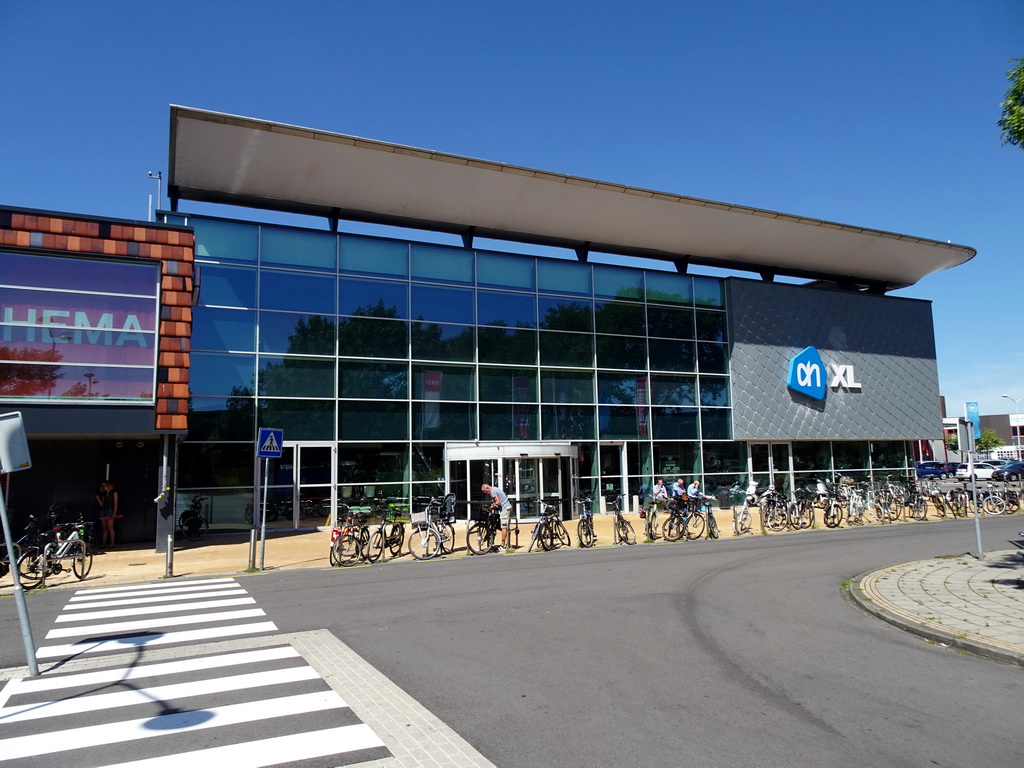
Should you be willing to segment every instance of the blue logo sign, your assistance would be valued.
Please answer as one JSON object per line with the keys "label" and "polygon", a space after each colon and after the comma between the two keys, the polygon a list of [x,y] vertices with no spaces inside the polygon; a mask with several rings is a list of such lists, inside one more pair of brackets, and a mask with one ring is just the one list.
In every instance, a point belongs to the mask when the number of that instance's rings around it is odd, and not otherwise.
{"label": "blue logo sign", "polygon": [[975,440],[980,439],[981,435],[980,419],[979,406],[977,402],[965,402],[965,410],[966,420],[972,422]]}
{"label": "blue logo sign", "polygon": [[258,453],[258,458],[280,458],[283,450],[283,429],[260,428],[257,441]]}
{"label": "blue logo sign", "polygon": [[825,398],[827,370],[816,348],[812,347],[807,347],[790,360],[787,381],[787,388],[816,400],[821,400]]}

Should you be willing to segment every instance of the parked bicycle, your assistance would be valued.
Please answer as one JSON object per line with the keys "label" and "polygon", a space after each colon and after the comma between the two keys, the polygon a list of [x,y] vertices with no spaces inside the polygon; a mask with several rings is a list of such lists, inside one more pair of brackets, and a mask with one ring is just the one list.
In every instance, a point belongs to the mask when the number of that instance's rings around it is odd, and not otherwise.
{"label": "parked bicycle", "polygon": [[28,534],[29,542],[23,549],[17,564],[20,579],[24,588],[29,589],[44,585],[46,577],[58,575],[64,571],[72,572],[80,580],[84,579],[91,570],[93,556],[84,538],[86,534],[85,523],[56,523],[56,511],[58,504],[50,509],[49,526],[45,531],[39,530],[35,518],[30,515],[29,526],[34,530]]}
{"label": "parked bicycle", "polygon": [[546,552],[562,546],[571,546],[571,540],[568,533],[561,519],[561,514],[557,507],[541,499],[536,499],[539,509],[538,520],[534,527],[527,552],[530,552],[535,544],[539,544]]}
{"label": "parked bicycle", "polygon": [[392,558],[399,556],[405,540],[405,528],[403,523],[399,518],[397,510],[392,507],[385,507],[381,513],[381,521],[376,530],[371,534],[368,544],[368,554],[367,559],[371,562],[376,562],[386,550]]}
{"label": "parked bicycle", "polygon": [[[368,519],[366,513],[353,516],[346,516],[344,524],[332,528],[330,559],[331,565],[346,567],[354,565],[365,559],[368,553],[370,533],[367,525]],[[343,511],[349,512],[346,506]]]}
{"label": "parked bicycle", "polygon": [[619,495],[608,502],[608,506],[615,516],[613,523],[613,544],[623,544],[632,545],[636,543],[636,537],[631,522],[624,517],[621,507],[623,496]]}
{"label": "parked bicycle", "polygon": [[577,528],[578,538],[580,546],[584,548],[590,548],[596,545],[597,538],[594,527],[592,504],[592,498],[588,497],[574,499],[574,503],[577,507],[579,520]]}
{"label": "parked bicycle", "polygon": [[750,532],[752,517],[748,507],[757,503],[756,493],[758,482],[753,480],[744,490],[739,481],[730,488],[730,501],[733,513],[733,533],[738,536]]}
{"label": "parked bicycle", "polygon": [[454,494],[448,494],[441,502],[436,498],[431,498],[426,507],[422,511],[412,513],[409,533],[406,540],[409,553],[417,560],[425,560],[449,553],[454,549],[455,536],[453,523],[455,498]]}
{"label": "parked bicycle", "polygon": [[684,538],[688,540],[698,538],[704,533],[706,522],[698,506],[683,498],[672,499],[669,505],[669,515],[662,527],[662,533],[666,541],[675,542]]}

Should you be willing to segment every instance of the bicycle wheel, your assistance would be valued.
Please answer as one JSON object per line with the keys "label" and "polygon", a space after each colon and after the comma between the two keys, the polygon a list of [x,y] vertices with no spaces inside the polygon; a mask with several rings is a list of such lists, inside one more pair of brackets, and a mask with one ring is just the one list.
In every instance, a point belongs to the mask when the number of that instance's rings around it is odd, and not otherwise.
{"label": "bicycle wheel", "polygon": [[713,513],[709,511],[707,515],[707,530],[709,539],[718,539],[720,534],[719,533],[717,522]]}
{"label": "bicycle wheel", "polygon": [[703,513],[699,511],[694,511],[686,518],[685,525],[685,537],[690,540],[699,538],[704,534],[706,523]]}
{"label": "bicycle wheel", "polygon": [[455,530],[452,523],[448,522],[441,525],[439,532],[440,536],[441,554],[448,554],[454,551],[455,545]]}
{"label": "bicycle wheel", "polygon": [[538,535],[542,548],[546,551],[551,551],[560,545],[555,528],[550,521],[546,520],[541,523],[541,529]]}
{"label": "bicycle wheel", "polygon": [[76,540],[69,543],[64,557],[72,557],[72,571],[79,580],[85,579],[92,567],[93,556],[86,545],[84,541]]}
{"label": "bicycle wheel", "polygon": [[594,546],[595,542],[595,538],[592,521],[587,515],[579,519],[577,531],[580,546],[584,548],[589,548]]}
{"label": "bicycle wheel", "polygon": [[1002,515],[1006,510],[1006,503],[1001,497],[993,495],[989,495],[983,498],[983,507],[988,515]]}
{"label": "bicycle wheel", "polygon": [[181,521],[180,527],[183,537],[191,541],[199,541],[207,535],[208,529],[208,522],[203,518],[198,516],[194,516]]}
{"label": "bicycle wheel", "polygon": [[815,507],[809,499],[800,504],[801,516],[799,522],[799,529],[807,529],[811,528],[814,522]]}
{"label": "bicycle wheel", "polygon": [[557,541],[557,546],[571,547],[571,538],[566,528],[561,520],[556,520],[552,526],[554,530]]}
{"label": "bicycle wheel", "polygon": [[384,550],[385,544],[384,533],[382,527],[378,526],[370,536],[367,543],[364,551],[366,560],[371,563],[373,563],[379,560]]}
{"label": "bicycle wheel", "polygon": [[433,558],[440,552],[441,544],[440,539],[436,531],[426,526],[419,526],[410,530],[407,539],[407,547],[410,554],[417,560],[424,560]]}
{"label": "bicycle wheel", "polygon": [[636,536],[632,525],[629,521],[622,517],[620,517],[618,523],[618,533],[620,542],[623,542],[628,545],[634,545],[636,542]]}
{"label": "bicycle wheel", "polygon": [[737,519],[736,524],[737,534],[745,534],[750,532],[752,521],[752,517],[748,509],[744,507],[741,511]]}
{"label": "bicycle wheel", "polygon": [[644,518],[644,526],[645,536],[647,541],[654,541],[657,537],[657,522],[655,513],[653,509],[647,509]]}
{"label": "bicycle wheel", "polygon": [[391,522],[386,539],[386,544],[392,558],[400,556],[402,546],[405,540],[405,535],[404,524],[400,522]]}
{"label": "bicycle wheel", "polygon": [[493,532],[486,522],[474,522],[469,526],[466,536],[467,548],[473,555],[483,555],[490,551],[493,544]]}
{"label": "bicycle wheel", "polygon": [[909,503],[908,508],[912,517],[916,521],[925,521],[927,514],[927,508],[922,497],[917,497]]}
{"label": "bicycle wheel", "polygon": [[832,499],[823,514],[823,521],[827,528],[835,528],[839,526],[843,517],[841,504],[837,500]]}
{"label": "bicycle wheel", "polygon": [[881,507],[873,502],[865,503],[859,514],[860,520],[867,524],[874,524],[882,522],[884,517],[884,513]]}
{"label": "bicycle wheel", "polygon": [[37,587],[41,584],[46,574],[46,558],[38,548],[33,547],[24,550],[17,563],[18,571],[23,588],[30,589]]}
{"label": "bicycle wheel", "polygon": [[764,510],[765,527],[774,532],[779,532],[785,529],[787,522],[787,517],[784,505],[780,504],[769,504]]}
{"label": "bicycle wheel", "polygon": [[942,497],[937,495],[930,496],[930,502],[934,508],[936,516],[942,518],[946,518],[946,504]]}
{"label": "bicycle wheel", "polygon": [[335,552],[333,560],[340,566],[345,567],[352,566],[359,562],[362,550],[358,536],[352,533],[346,533],[337,540],[334,545]]}
{"label": "bicycle wheel", "polygon": [[664,523],[662,532],[665,540],[671,542],[678,542],[682,537],[685,530],[681,516],[673,514],[668,517]]}

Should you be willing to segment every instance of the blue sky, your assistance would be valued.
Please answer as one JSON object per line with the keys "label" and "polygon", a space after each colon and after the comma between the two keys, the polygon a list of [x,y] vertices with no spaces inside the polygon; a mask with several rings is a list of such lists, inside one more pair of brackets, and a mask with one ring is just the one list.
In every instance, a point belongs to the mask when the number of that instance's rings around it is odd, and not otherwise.
{"label": "blue sky", "polygon": [[177,2],[0,0],[0,68],[5,74],[1,127],[0,204],[144,220],[156,185],[146,173],[167,169],[169,104],[177,104],[315,128],[967,245],[979,251],[974,260],[898,293],[933,301],[941,389],[952,416],[962,412],[963,400],[978,400],[983,413],[1012,412],[1003,392],[1024,401],[1024,351],[1019,339],[1024,213],[1024,149],[1001,145],[997,125],[1010,59],[1024,56],[1024,3],[1019,0],[776,0],[614,2],[567,0],[496,2],[181,0]]}

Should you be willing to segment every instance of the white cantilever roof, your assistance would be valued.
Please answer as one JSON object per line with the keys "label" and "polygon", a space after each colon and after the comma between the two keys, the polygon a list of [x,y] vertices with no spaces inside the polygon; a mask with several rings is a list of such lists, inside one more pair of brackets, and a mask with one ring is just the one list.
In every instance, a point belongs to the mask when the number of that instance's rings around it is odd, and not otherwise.
{"label": "white cantilever roof", "polygon": [[669,260],[682,267],[689,263],[860,284],[886,290],[912,285],[928,274],[964,263],[977,253],[971,247],[571,176],[237,116],[172,106],[168,193],[173,198],[242,205],[479,236],[571,247],[582,253],[592,251]]}

